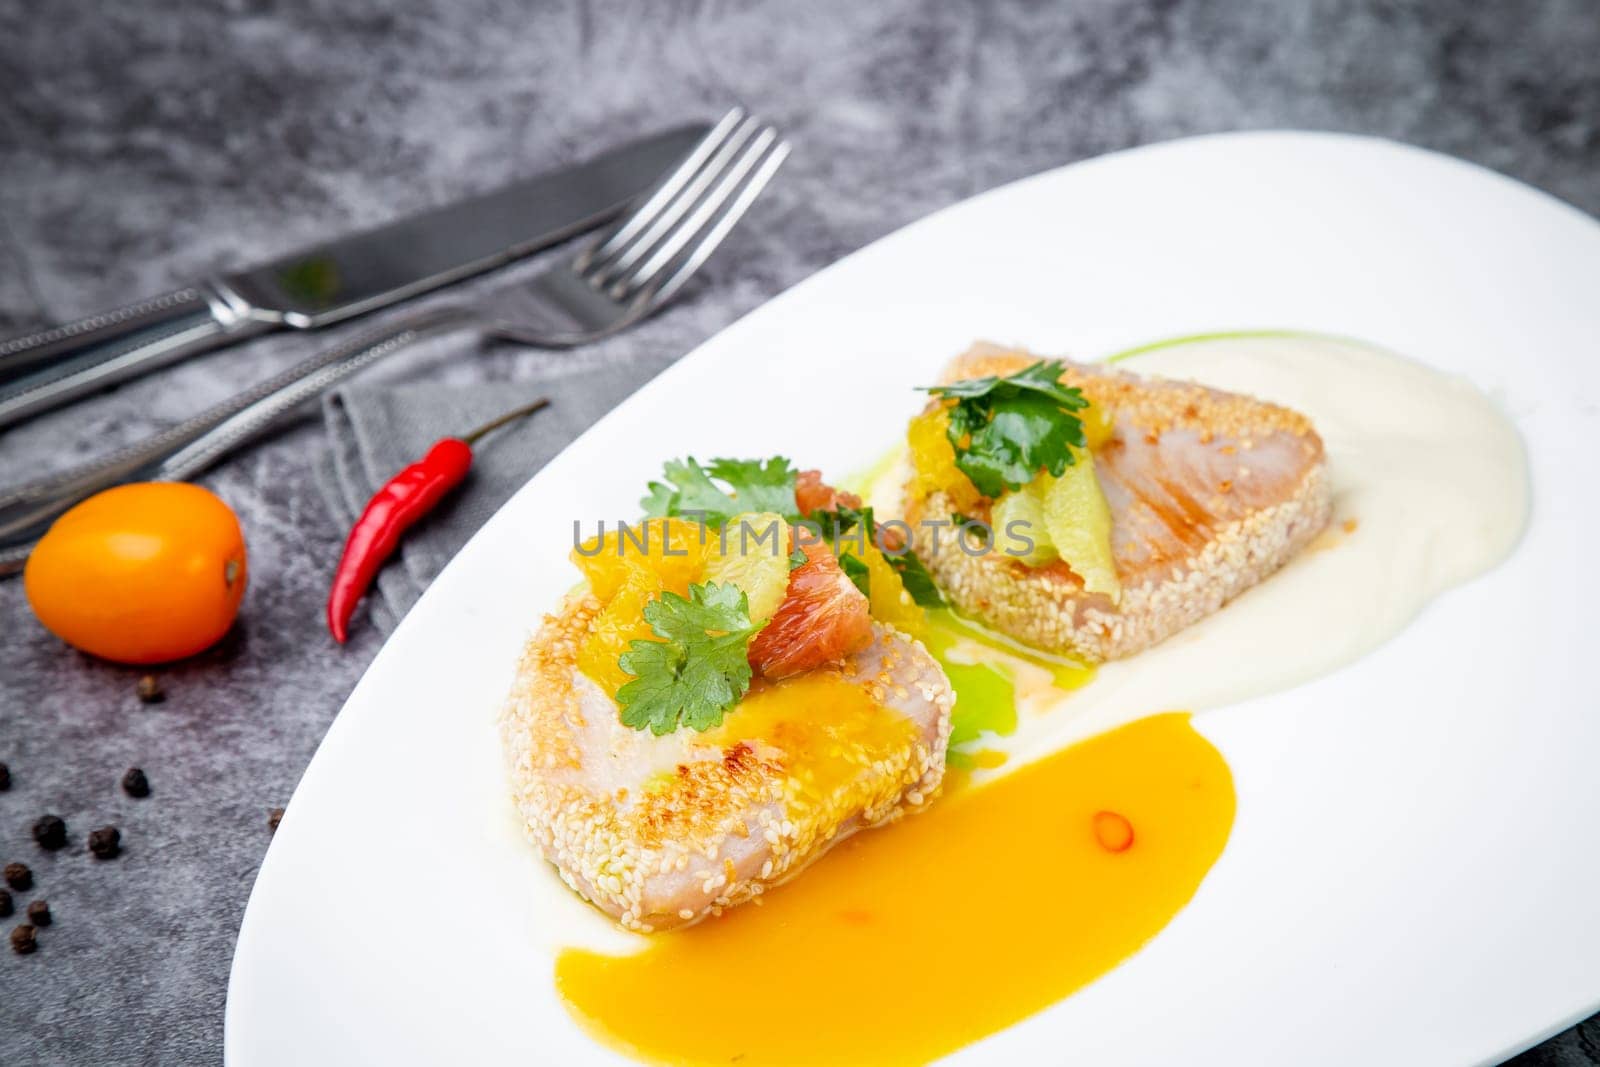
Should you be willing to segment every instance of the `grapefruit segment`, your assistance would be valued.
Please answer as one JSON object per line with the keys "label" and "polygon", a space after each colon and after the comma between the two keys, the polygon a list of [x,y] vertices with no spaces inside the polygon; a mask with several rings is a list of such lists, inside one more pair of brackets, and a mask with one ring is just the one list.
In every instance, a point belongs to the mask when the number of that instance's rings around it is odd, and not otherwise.
{"label": "grapefruit segment", "polygon": [[798,472],[796,486],[796,504],[802,516],[809,516],[818,511],[832,511],[844,507],[859,509],[862,505],[861,498],[855,494],[839,490],[825,483],[817,469]]}
{"label": "grapefruit segment", "polygon": [[751,640],[748,659],[755,670],[768,679],[779,679],[799,674],[839,660],[864,648],[873,640],[868,600],[843,571],[830,548],[820,543],[799,544],[808,561],[790,573],[786,595],[770,622]]}

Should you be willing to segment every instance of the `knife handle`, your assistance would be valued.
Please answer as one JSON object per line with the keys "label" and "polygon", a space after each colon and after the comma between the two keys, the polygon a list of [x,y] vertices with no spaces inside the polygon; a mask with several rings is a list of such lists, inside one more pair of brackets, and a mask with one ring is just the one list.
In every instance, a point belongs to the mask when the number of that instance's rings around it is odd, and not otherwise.
{"label": "knife handle", "polygon": [[205,286],[185,288],[112,311],[0,342],[0,429],[105,387],[231,341],[273,329],[273,324],[252,318],[249,306],[217,282]]}
{"label": "knife handle", "polygon": [[176,425],[101,458],[14,488],[0,489],[0,579],[20,572],[35,540],[67,509],[95,493],[132,480],[189,480],[237,447],[259,435],[333,385],[423,337],[475,324],[477,316],[467,309],[442,305],[387,324],[312,357]]}
{"label": "knife handle", "polygon": [[55,356],[114,339],[122,330],[155,325],[205,306],[205,301],[199,289],[186,287],[176,291],[72,322],[45,328],[37,332],[0,341],[0,380],[6,380]]}

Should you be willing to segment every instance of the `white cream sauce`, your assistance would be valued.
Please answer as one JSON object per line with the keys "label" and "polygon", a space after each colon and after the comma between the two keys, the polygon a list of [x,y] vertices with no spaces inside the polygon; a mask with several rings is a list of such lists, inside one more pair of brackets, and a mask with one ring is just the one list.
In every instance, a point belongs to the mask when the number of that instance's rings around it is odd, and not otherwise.
{"label": "white cream sauce", "polygon": [[[1315,543],[1275,574],[1201,622],[1132,658],[1104,665],[1088,686],[1069,694],[1027,681],[1038,670],[1017,672],[1020,721],[1017,733],[990,745],[1017,755],[1036,753],[1164,709],[1202,711],[1291,687],[1342,667],[1395,636],[1439,593],[1489,570],[1509,555],[1525,527],[1529,504],[1526,458],[1520,436],[1505,415],[1471,383],[1370,346],[1326,336],[1263,334],[1186,340],[1138,352],[1118,365],[1139,375],[1184,379],[1273,401],[1307,414],[1324,440],[1333,497],[1333,519]],[[897,463],[875,481],[869,495],[881,514],[895,514],[904,466]]]}

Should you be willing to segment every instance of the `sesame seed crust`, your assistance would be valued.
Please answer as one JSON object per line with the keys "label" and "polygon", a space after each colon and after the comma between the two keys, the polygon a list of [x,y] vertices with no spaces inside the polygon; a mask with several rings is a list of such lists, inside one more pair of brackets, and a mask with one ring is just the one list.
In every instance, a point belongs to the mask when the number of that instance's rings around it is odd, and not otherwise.
{"label": "sesame seed crust", "polygon": [[[953,509],[943,492],[908,498],[906,509],[917,549],[954,607],[1033,647],[1097,662],[1129,656],[1204,618],[1281,567],[1327,525],[1332,509],[1322,443],[1308,419],[1289,409],[1191,383],[1149,379],[1098,367],[1071,364],[1063,380],[1114,413],[1113,437],[1095,453],[1097,474],[1112,514],[1112,557],[1123,589],[1118,603],[1103,594],[1089,594],[1065,561],[1034,569],[997,551],[980,555],[962,551],[956,530],[924,523],[947,517]],[[947,367],[943,381],[1011,374],[1038,360],[1027,352],[981,343]]]}
{"label": "sesame seed crust", "polygon": [[876,624],[872,645],[829,671],[871,698],[877,706],[859,729],[848,723],[828,736],[825,761],[798,743],[806,724],[731,711],[723,726],[701,735],[685,728],[661,737],[621,725],[614,702],[577,669],[577,649],[601,604],[585,592],[574,593],[527,644],[499,723],[515,801],[530,839],[570,887],[632,931],[651,932],[688,924],[754,897],[786,879],[855,830],[886,823],[933,800],[942,783],[953,695],[937,664],[918,642]]}

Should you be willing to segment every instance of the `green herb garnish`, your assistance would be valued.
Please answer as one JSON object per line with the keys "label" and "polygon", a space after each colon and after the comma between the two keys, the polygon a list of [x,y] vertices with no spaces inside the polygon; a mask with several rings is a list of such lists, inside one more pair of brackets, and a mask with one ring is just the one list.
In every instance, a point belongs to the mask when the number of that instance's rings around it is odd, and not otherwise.
{"label": "green herb garnish", "polygon": [[[858,509],[842,506],[830,511],[816,511],[808,519],[821,527],[822,535],[835,545],[859,525],[871,532],[861,536],[870,538],[892,568],[896,571],[913,602],[925,608],[942,608],[946,605],[930,573],[912,548],[907,544],[898,554],[884,550],[878,539],[878,529],[871,506]],[[840,560],[847,574],[864,593],[868,590],[865,576],[859,581],[844,562],[847,556],[841,553]]]}
{"label": "green herb garnish", "polygon": [[931,395],[956,401],[949,409],[948,438],[956,452],[956,465],[984,496],[994,499],[1007,489],[1018,489],[1030,482],[1042,468],[1057,477],[1075,461],[1073,448],[1087,445],[1082,423],[1074,413],[1090,405],[1080,390],[1059,383],[1066,367],[1060,361],[1041,361],[1005,378],[991,376],[925,388]]}
{"label": "green herb garnish", "polygon": [[845,505],[841,505],[831,510],[816,509],[806,520],[817,525],[823,538],[835,542],[863,523],[873,527],[875,534],[875,526],[873,522],[873,509],[869,507],[858,509]]}
{"label": "green herb garnish", "polygon": [[837,558],[843,572],[863,595],[870,597],[870,572],[866,563],[860,558],[851,553],[840,554]]}
{"label": "green herb garnish", "polygon": [[747,659],[749,640],[760,628],[751,624],[747,595],[732,584],[691,584],[687,598],[667,590],[646,605],[642,614],[659,640],[635,639],[619,658],[620,667],[635,677],[620,688],[616,695],[624,725],[663,736],[683,725],[700,732],[717,726],[748,690],[753,673]]}
{"label": "green herb garnish", "polygon": [[789,521],[799,518],[795,495],[797,473],[786,457],[776,456],[766,460],[715,459],[704,467],[691,457],[665,462],[663,473],[664,482],[649,482],[648,493],[641,502],[647,516],[680,516],[692,518],[714,527],[722,526],[734,515],[750,512],[775,512]]}
{"label": "green herb garnish", "polygon": [[917,605],[928,609],[943,608],[947,606],[930,572],[914,551],[908,548],[898,556],[884,552],[885,559],[898,574],[906,591]]}

